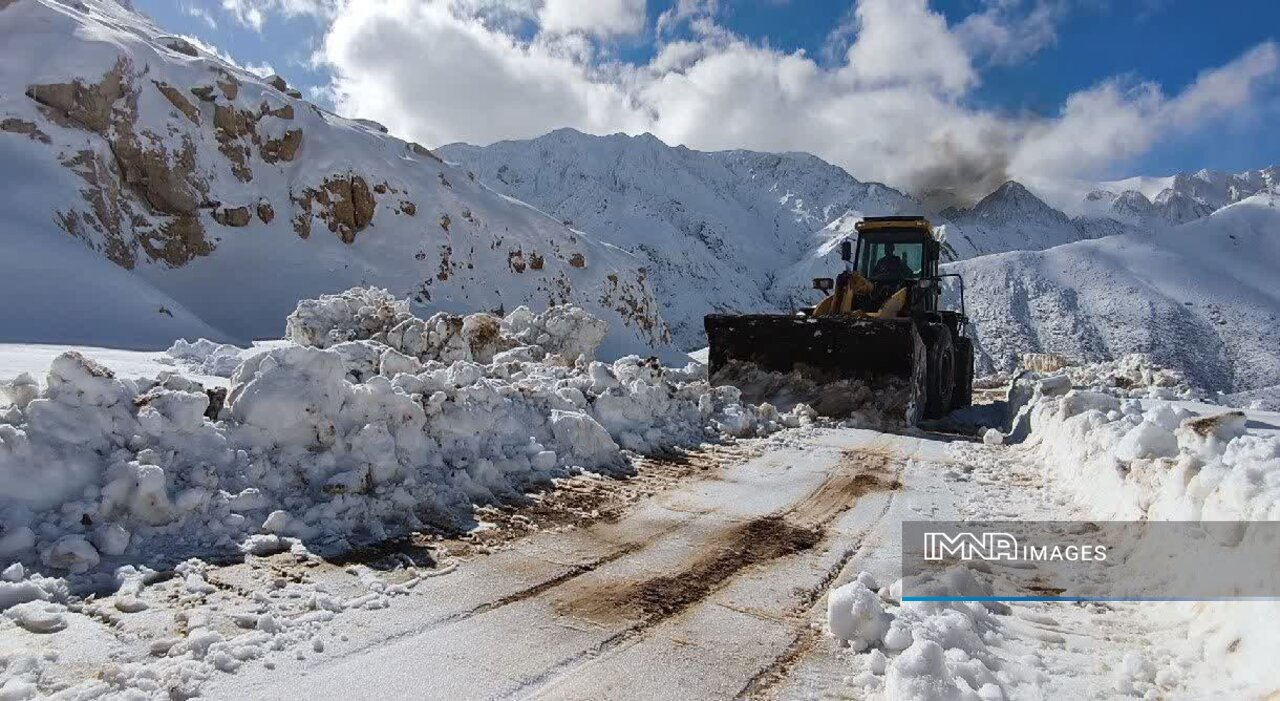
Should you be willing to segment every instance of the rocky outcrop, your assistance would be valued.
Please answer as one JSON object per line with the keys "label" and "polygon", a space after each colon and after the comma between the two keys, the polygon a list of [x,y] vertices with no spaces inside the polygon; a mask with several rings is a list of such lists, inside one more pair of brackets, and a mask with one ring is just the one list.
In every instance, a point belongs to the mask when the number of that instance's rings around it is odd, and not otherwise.
{"label": "rocky outcrop", "polygon": [[260,114],[263,116],[269,116],[281,119],[290,120],[294,119],[294,108],[290,103],[274,109],[267,103],[263,102],[260,107]]}
{"label": "rocky outcrop", "polygon": [[192,57],[199,57],[199,52],[195,46],[185,39],[178,37],[161,37],[159,41],[162,45],[171,50],[184,55]]}
{"label": "rocky outcrop", "polygon": [[238,95],[240,84],[237,78],[229,72],[224,71],[220,71],[221,78],[214,82],[223,95],[229,101],[234,101]]}
{"label": "rocky outcrop", "polygon": [[80,80],[64,83],[31,85],[25,93],[42,106],[43,113],[58,124],[91,132],[106,138],[106,152],[85,148],[62,160],[63,165],[79,176],[86,186],[80,191],[88,209],[69,208],[55,217],[66,232],[83,240],[121,267],[134,268],[140,252],[150,259],[177,266],[212,251],[196,211],[209,189],[196,170],[196,149],[191,135],[182,136],[180,149],[172,153],[163,138],[147,130],[137,130],[137,90],[130,84],[131,64],[122,58],[95,84]]}
{"label": "rocky outcrop", "polygon": [[350,244],[354,242],[357,234],[367,228],[372,221],[376,205],[376,200],[365,179],[358,175],[346,176],[334,176],[325,179],[319,188],[308,188],[293,198],[300,211],[294,218],[294,230],[304,239],[311,233],[311,219],[316,216],[326,223],[330,231],[336,234],[345,243]]}
{"label": "rocky outcrop", "polygon": [[411,152],[417,155],[426,157],[434,160],[438,162],[443,162],[442,159],[429,149],[415,142],[408,142],[405,147]]}
{"label": "rocky outcrop", "polygon": [[569,258],[568,262],[571,267],[580,269],[586,267],[586,261],[583,254],[574,252]]}
{"label": "rocky outcrop", "polygon": [[200,124],[198,109],[185,98],[180,91],[164,82],[157,81],[153,81],[156,87],[167,100],[193,124],[198,125]]}
{"label": "rocky outcrop", "polygon": [[41,130],[34,123],[15,118],[7,118],[0,122],[0,131],[22,135],[24,135],[33,140],[46,144],[50,144],[51,140],[49,136]]}
{"label": "rocky outcrop", "polygon": [[115,66],[104,74],[102,81],[96,84],[90,84],[78,79],[72,82],[30,85],[26,91],[26,95],[42,105],[44,114],[52,121],[63,126],[85,129],[104,136],[112,121],[113,105],[125,95],[126,89],[124,77],[129,67],[128,62],[122,57]]}
{"label": "rocky outcrop", "polygon": [[271,164],[281,161],[290,162],[294,160],[302,143],[303,133],[301,129],[289,129],[279,139],[267,139],[261,144],[260,155],[264,161]]}
{"label": "rocky outcrop", "polygon": [[181,267],[197,257],[209,255],[214,249],[213,245],[206,240],[203,227],[196,216],[188,215],[173,218],[163,224],[156,230],[141,233],[140,243],[146,253],[152,260],[161,261],[173,267]]}
{"label": "rocky outcrop", "polygon": [[233,105],[219,104],[215,107],[214,116],[215,136],[219,144],[219,150],[231,163],[232,172],[240,181],[247,182],[252,180],[253,175],[248,163],[251,152],[251,144],[258,141],[256,130],[256,117],[252,112],[236,109]]}
{"label": "rocky outcrop", "polygon": [[257,206],[257,214],[259,219],[265,224],[270,224],[273,220],[275,216],[274,209],[270,203],[264,199],[259,202]]}
{"label": "rocky outcrop", "polygon": [[248,207],[242,206],[232,208],[220,207],[214,210],[213,214],[213,218],[220,224],[231,227],[243,227],[248,225],[253,217]]}

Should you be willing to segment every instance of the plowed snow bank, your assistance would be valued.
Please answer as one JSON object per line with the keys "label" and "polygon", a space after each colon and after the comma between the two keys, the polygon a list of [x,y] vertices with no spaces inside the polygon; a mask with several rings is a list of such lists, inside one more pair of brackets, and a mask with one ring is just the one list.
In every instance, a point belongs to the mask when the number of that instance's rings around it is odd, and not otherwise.
{"label": "plowed snow bank", "polygon": [[[258,548],[266,540],[297,537],[316,550],[340,550],[436,522],[469,523],[472,504],[508,499],[578,470],[616,472],[628,469],[624,451],[652,452],[727,436],[757,435],[808,422],[813,413],[804,405],[782,414],[771,406],[743,404],[735,388],[709,386],[700,365],[675,370],[632,355],[609,364],[590,359],[607,331],[607,325],[577,307],[554,307],[538,315],[523,307],[502,318],[486,314],[416,318],[384,291],[358,289],[301,303],[288,322],[291,343],[251,355],[235,368],[225,397],[173,372],[144,380],[126,380],[76,352],[63,353],[52,362],[44,389],[28,375],[0,386],[0,565],[15,562],[59,572],[104,572],[124,564],[164,564],[190,556]],[[199,366],[222,371],[233,354],[216,344],[196,343],[178,349]]]}

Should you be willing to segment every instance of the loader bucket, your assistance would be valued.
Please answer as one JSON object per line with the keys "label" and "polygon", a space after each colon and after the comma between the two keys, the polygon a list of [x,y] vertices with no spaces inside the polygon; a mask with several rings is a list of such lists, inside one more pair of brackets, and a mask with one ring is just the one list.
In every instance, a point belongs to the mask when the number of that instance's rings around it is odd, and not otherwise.
{"label": "loader bucket", "polygon": [[914,424],[921,418],[925,399],[925,346],[911,319],[881,319],[855,316],[731,315],[716,314],[705,317],[705,327],[710,344],[709,372],[713,385],[733,385],[743,391],[744,399],[757,403],[767,401],[784,410],[800,402],[810,404],[818,413],[828,416],[846,416],[855,411],[870,410]]}

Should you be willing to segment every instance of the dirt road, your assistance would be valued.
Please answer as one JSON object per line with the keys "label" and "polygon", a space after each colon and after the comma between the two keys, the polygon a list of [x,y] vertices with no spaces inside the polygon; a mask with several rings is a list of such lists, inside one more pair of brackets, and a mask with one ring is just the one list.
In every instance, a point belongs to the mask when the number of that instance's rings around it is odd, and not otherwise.
{"label": "dirt road", "polygon": [[815,636],[813,606],[853,559],[874,559],[898,530],[885,521],[902,489],[904,469],[920,460],[941,459],[942,443],[861,431],[823,431],[800,444],[773,448],[754,458],[718,465],[641,501],[615,519],[559,532],[527,536],[492,554],[471,557],[447,575],[427,579],[383,610],[343,614],[342,636],[308,659],[247,668],[205,689],[213,697],[402,698],[426,696],[480,698],[520,697],[585,698],[729,697],[767,693]]}

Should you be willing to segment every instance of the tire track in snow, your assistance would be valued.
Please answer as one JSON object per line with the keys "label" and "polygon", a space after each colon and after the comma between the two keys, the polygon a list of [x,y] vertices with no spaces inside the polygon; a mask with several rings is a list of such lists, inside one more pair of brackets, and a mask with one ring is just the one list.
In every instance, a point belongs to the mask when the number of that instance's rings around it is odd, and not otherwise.
{"label": "tire track in snow", "polygon": [[[674,572],[632,582],[607,581],[554,603],[560,614],[606,627],[627,625],[596,645],[529,679],[511,694],[511,698],[538,697],[553,691],[557,684],[583,669],[644,640],[648,631],[691,610],[746,571],[785,557],[809,551],[827,540],[830,525],[868,493],[900,490],[899,472],[888,467],[902,456],[892,454],[887,441],[866,448],[845,450],[840,461],[820,485],[798,501],[777,512],[732,525],[710,538],[711,550],[686,561]],[[794,616],[808,610],[824,593],[861,546],[861,535],[858,547],[848,549],[789,614]],[[744,691],[779,663],[804,638],[802,629],[785,652],[745,684]],[[891,498],[876,519],[877,524],[885,515]]]}

